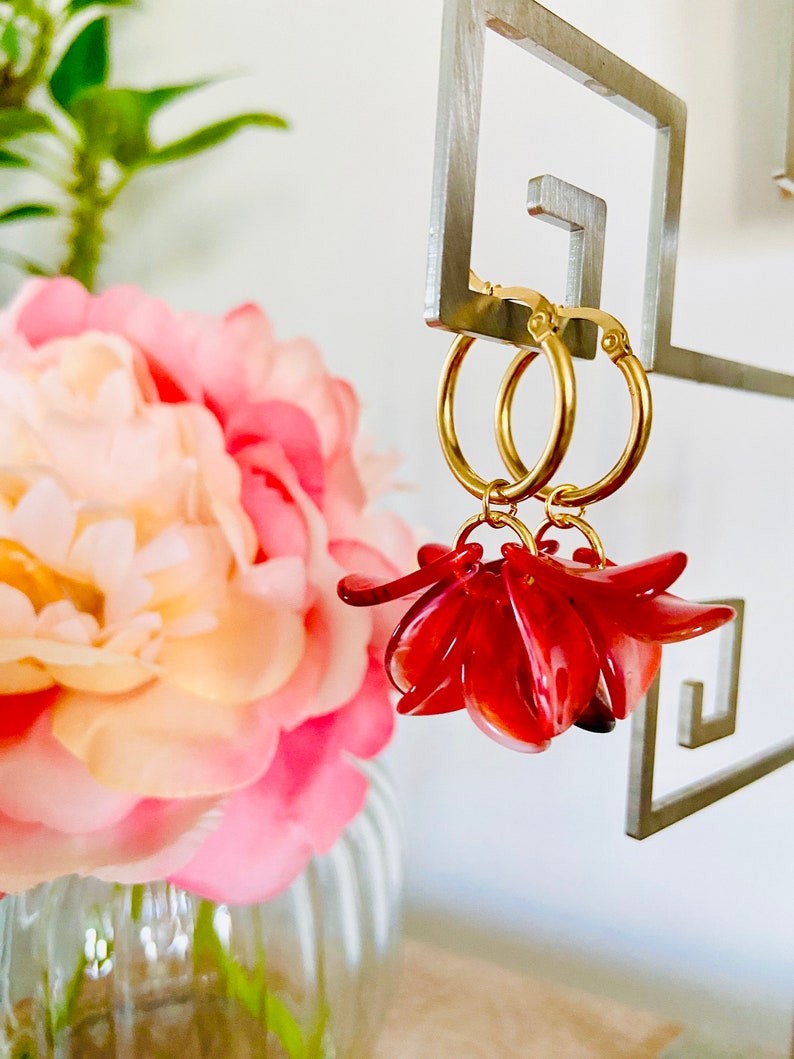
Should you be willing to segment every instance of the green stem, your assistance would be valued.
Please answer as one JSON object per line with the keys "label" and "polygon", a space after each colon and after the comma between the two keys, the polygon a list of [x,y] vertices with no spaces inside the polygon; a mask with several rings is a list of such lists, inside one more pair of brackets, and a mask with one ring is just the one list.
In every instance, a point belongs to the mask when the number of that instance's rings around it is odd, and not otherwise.
{"label": "green stem", "polygon": [[43,80],[50,57],[56,30],[56,22],[46,9],[40,9],[35,12],[34,18],[37,26],[37,33],[27,67],[17,75],[10,63],[0,71],[0,98],[4,107],[20,107],[25,105],[29,94]]}
{"label": "green stem", "polygon": [[103,192],[100,182],[100,164],[83,143],[76,148],[74,163],[74,179],[68,189],[73,202],[71,213],[71,228],[68,241],[68,254],[59,271],[63,275],[70,275],[82,282],[88,290],[93,290],[98,266],[105,237],[104,216],[112,196]]}

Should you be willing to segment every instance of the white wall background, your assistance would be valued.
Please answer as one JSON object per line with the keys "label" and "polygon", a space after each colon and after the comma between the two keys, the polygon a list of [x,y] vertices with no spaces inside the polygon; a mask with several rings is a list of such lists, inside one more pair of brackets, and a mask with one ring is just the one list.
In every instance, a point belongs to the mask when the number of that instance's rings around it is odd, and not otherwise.
{"label": "white wall background", "polygon": [[[434,436],[434,390],[449,338],[422,323],[442,1],[227,0],[224,4],[152,0],[120,20],[119,75],[141,86],[217,72],[243,75],[175,109],[162,134],[239,109],[269,108],[292,118],[290,134],[250,132],[209,159],[149,176],[127,192],[104,281],[136,281],[180,307],[219,311],[252,297],[269,310],[282,334],[306,333],[318,340],[334,370],[354,380],[367,405],[367,427],[406,455],[403,476],[416,490],[397,499],[401,510],[436,539],[449,540],[474,505],[445,470]],[[623,835],[629,724],[604,739],[573,730],[542,757],[517,756],[494,745],[460,716],[402,721],[390,756],[407,808],[412,929],[708,1027],[731,1041],[754,1039],[783,1049],[789,1038],[794,981],[794,768],[790,767],[668,831],[639,844]],[[794,201],[783,200],[770,179],[781,121],[789,0],[548,0],[551,8],[688,101],[688,146],[673,340],[687,347],[794,371],[790,309],[794,290]],[[738,735],[694,753],[673,748],[675,685],[684,677],[707,677],[714,652],[681,650],[667,665],[657,784],[662,792],[791,735],[794,700],[791,462],[794,418],[787,402],[655,378],[656,421],[649,455],[631,483],[592,516],[613,557],[626,561],[678,546],[691,554],[681,591],[696,598],[743,594],[748,604]],[[561,233],[526,219],[523,204],[527,177],[548,171],[602,194],[610,203],[603,305],[637,332],[652,144],[648,129],[494,36],[488,47],[474,266],[494,281],[533,285],[560,299],[564,291],[565,241]],[[617,373],[601,362],[580,368],[580,421],[565,480],[585,481],[611,463],[623,442],[629,405]],[[486,473],[490,411],[473,399],[495,385],[508,354],[484,344],[472,357],[463,404],[476,424],[463,439]],[[527,419],[544,421],[544,383],[533,398],[526,383]]]}

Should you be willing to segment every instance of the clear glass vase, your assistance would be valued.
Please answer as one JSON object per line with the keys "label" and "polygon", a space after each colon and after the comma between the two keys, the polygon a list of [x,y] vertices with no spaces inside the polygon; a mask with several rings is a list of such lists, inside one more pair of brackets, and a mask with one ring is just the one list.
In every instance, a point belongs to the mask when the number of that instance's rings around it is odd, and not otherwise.
{"label": "clear glass vase", "polygon": [[133,886],[114,885],[89,878],[68,877],[0,901],[0,1059],[255,1059],[363,1059],[370,1056],[396,973],[402,875],[402,852],[399,819],[392,793],[379,768],[368,766],[372,787],[365,807],[326,857],[315,858],[287,891],[269,902],[250,906],[228,906],[209,902],[164,882]]}

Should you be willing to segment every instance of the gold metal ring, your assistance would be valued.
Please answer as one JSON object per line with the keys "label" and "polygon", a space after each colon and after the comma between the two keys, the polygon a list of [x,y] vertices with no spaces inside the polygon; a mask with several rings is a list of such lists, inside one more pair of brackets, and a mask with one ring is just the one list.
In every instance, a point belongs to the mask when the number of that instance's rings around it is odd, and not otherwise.
{"label": "gold metal ring", "polygon": [[[565,507],[586,506],[611,495],[630,477],[644,454],[649,440],[652,417],[652,402],[649,384],[644,368],[631,349],[626,331],[615,318],[599,309],[557,307],[556,312],[560,319],[584,319],[593,322],[604,331],[601,346],[625,378],[631,398],[632,418],[629,438],[621,455],[613,468],[592,485],[580,488],[569,486],[563,488],[542,487],[536,490],[537,498],[545,500],[554,492],[554,504]],[[515,478],[520,478],[528,472],[517,451],[512,432],[512,406],[518,384],[527,366],[522,353],[514,358],[503,379],[497,399],[496,416],[496,438],[501,458],[509,471]]]}
{"label": "gold metal ring", "polygon": [[583,534],[598,558],[598,566],[603,569],[606,565],[606,558],[604,548],[599,536],[592,526],[579,516],[571,514],[560,515],[560,522],[545,518],[536,528],[533,534],[536,544],[540,544],[547,530],[552,527],[563,529],[576,528]]}
{"label": "gold metal ring", "polygon": [[484,521],[492,523],[493,515],[501,513],[492,511],[493,505],[500,504],[508,504],[508,514],[515,516],[517,512],[517,504],[506,499],[503,494],[502,488],[511,484],[504,479],[496,479],[488,483],[482,498],[482,513]]}
{"label": "gold metal ring", "polygon": [[497,512],[491,512],[491,520],[480,514],[473,515],[463,523],[456,536],[453,547],[456,549],[466,541],[471,533],[480,525],[487,524],[495,528],[507,527],[513,530],[531,554],[537,555],[538,551],[533,535],[528,528],[517,518],[507,512]]}
{"label": "gold metal ring", "polygon": [[[546,518],[548,521],[561,528],[565,528],[569,525],[568,520],[571,513],[566,511],[562,512],[554,512],[553,506],[563,506],[559,504],[559,496],[571,490],[575,490],[575,486],[566,483],[552,487],[545,499],[544,507]],[[577,517],[583,518],[587,508],[582,504],[576,513]]]}
{"label": "gold metal ring", "polygon": [[[520,292],[532,310],[529,341],[538,346],[548,361],[554,386],[554,420],[545,448],[535,465],[530,470],[523,466],[520,473],[513,476],[518,480],[499,488],[499,497],[510,503],[520,501],[533,495],[550,480],[562,460],[571,438],[575,408],[575,380],[569,352],[558,333],[558,322],[554,308],[543,296],[523,288],[509,288],[510,295],[519,301],[516,292]],[[472,336],[458,335],[452,343],[442,374],[437,401],[437,424],[442,451],[454,476],[473,496],[483,499],[490,484],[475,472],[463,455],[455,426],[454,407],[455,390],[464,358],[476,339]],[[521,374],[538,355],[538,349],[522,349],[513,363],[521,362]],[[505,289],[493,288],[499,297],[507,296]]]}

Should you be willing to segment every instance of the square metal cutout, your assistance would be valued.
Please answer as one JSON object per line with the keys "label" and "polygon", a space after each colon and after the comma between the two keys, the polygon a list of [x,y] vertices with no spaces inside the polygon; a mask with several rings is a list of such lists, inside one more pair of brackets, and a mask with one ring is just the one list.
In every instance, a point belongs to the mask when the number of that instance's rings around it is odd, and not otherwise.
{"label": "square metal cutout", "polygon": [[794,398],[794,376],[671,345],[671,331],[686,129],[686,107],[680,99],[540,5],[536,0],[447,0],[442,38],[442,54],[425,316],[430,325],[516,344],[527,344],[527,308],[476,292],[469,287],[477,157],[486,30],[494,31],[657,130],[656,134],[642,329],[637,352],[648,371],[745,390]]}

